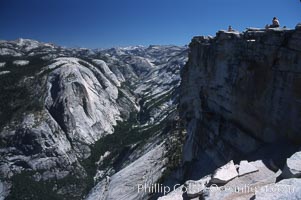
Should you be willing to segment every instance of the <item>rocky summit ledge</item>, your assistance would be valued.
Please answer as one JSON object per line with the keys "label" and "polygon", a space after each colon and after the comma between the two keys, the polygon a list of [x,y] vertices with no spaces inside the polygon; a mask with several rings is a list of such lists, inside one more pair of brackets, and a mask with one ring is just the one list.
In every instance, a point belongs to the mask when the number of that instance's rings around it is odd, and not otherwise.
{"label": "rocky summit ledge", "polygon": [[[236,31],[232,31],[220,30],[217,32],[215,37],[209,36],[195,36],[192,40],[190,46],[194,46],[192,45],[197,44],[207,45],[212,43],[220,42],[226,40],[239,39],[243,39],[249,42],[261,41],[265,41],[266,39],[270,37],[271,39],[280,38],[288,38],[282,36],[289,36],[297,32],[298,32],[298,38],[300,38],[301,34],[301,23],[300,23],[296,25],[295,29],[281,28],[258,28],[252,27],[246,28],[246,30],[242,32]],[[294,49],[299,50],[300,50],[300,43],[299,44],[295,46],[299,46]]]}
{"label": "rocky summit ledge", "polygon": [[[243,160],[236,166],[232,160],[231,161],[217,169],[212,175],[207,175],[198,180],[188,180],[177,189],[163,197],[159,198],[159,200],[181,200],[188,199],[195,200],[193,199],[214,200],[226,200],[230,199],[235,200],[241,200],[260,199],[264,200],[271,199],[275,200],[292,199],[301,199],[301,179],[296,177],[290,177],[287,179],[281,180],[279,176],[283,176],[280,170],[274,172],[266,166],[262,160],[248,162],[247,160]],[[300,157],[293,154],[295,164],[300,166]],[[288,162],[292,162],[291,158],[286,161]],[[296,153],[300,155],[300,152]]]}
{"label": "rocky summit ledge", "polygon": [[[215,37],[207,36],[198,36],[193,38],[190,47],[189,60],[181,72],[179,111],[181,118],[186,120],[187,134],[187,139],[184,145],[184,161],[191,162],[196,160],[200,166],[208,162],[204,155],[209,155],[220,167],[226,161],[236,158],[247,158],[245,156],[255,152],[261,147],[271,144],[271,148],[274,148],[273,152],[285,153],[284,148],[278,148],[278,144],[291,147],[295,144],[301,145],[300,123],[301,109],[301,92],[300,88],[301,80],[301,23],[293,29],[286,29],[280,28],[266,29],[250,28],[243,32],[218,31]],[[271,153],[265,155],[271,156]],[[198,149],[206,149],[201,151]]]}

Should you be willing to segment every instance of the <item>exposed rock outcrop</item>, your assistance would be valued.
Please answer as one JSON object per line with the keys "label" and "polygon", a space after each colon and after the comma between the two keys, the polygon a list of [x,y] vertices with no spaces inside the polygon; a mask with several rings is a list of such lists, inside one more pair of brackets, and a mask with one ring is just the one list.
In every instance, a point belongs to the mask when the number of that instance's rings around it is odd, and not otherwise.
{"label": "exposed rock outcrop", "polygon": [[186,192],[188,197],[193,198],[200,196],[204,193],[203,192],[206,188],[212,178],[211,179],[211,175],[208,175],[199,180],[195,181],[189,180],[185,182],[185,188],[187,188],[187,190]]}
{"label": "exposed rock outcrop", "polygon": [[5,67],[6,63],[5,62],[1,62],[0,64],[0,68],[3,67]]}
{"label": "exposed rock outcrop", "polygon": [[29,61],[25,60],[17,60],[13,61],[13,64],[17,66],[24,66],[29,64]]}
{"label": "exposed rock outcrop", "polygon": [[163,196],[158,198],[158,200],[183,200],[183,187],[185,186],[181,186],[179,187],[168,194],[169,195]]}
{"label": "exposed rock outcrop", "polygon": [[230,162],[223,166],[217,169],[212,176],[212,179],[209,181],[213,184],[224,184],[228,182],[238,176],[238,174],[235,166],[232,160]]}
{"label": "exposed rock outcrop", "polygon": [[[282,173],[280,171],[276,173],[267,168],[264,163],[260,160],[248,163],[249,164],[258,170],[238,176],[235,172],[233,168],[234,165],[232,161],[223,166],[216,171],[223,171],[223,174],[236,174],[234,178],[216,182],[213,179],[214,175],[212,176],[205,176],[199,180],[193,181],[190,180],[180,187],[178,187],[182,190],[177,189],[173,191],[161,199],[169,199],[173,198],[178,199],[185,199],[185,197],[190,199],[195,198],[200,198],[206,200],[226,199],[241,200],[248,200],[253,198],[256,191],[260,190],[264,190],[267,186],[271,184],[275,184],[277,177]],[[242,166],[239,165],[238,167],[245,167],[246,164],[243,161]]]}
{"label": "exposed rock outcrop", "polygon": [[275,184],[270,184],[266,186],[261,190],[256,190],[255,200],[265,200],[269,199],[278,200],[296,200],[301,199],[301,179],[291,178],[293,179],[286,179],[279,182]]}
{"label": "exposed rock outcrop", "polygon": [[277,178],[280,174],[280,172],[276,173],[267,168],[265,164],[260,160],[249,163],[258,169],[258,171],[238,177],[228,182],[222,186],[218,187],[212,187],[203,194],[204,199],[208,200],[221,199],[242,199],[247,200],[251,199],[254,195],[256,190],[262,190],[266,185],[275,183]]}
{"label": "exposed rock outcrop", "polygon": [[[301,29],[297,25],[294,30],[282,29],[259,29],[251,28],[242,33],[236,32],[219,31],[215,37],[207,37],[201,36],[193,38],[190,47],[189,60],[181,72],[180,99],[179,108],[181,118],[186,122],[187,136],[183,151],[184,170],[183,174],[184,180],[197,179],[214,172],[216,168],[222,167],[232,159],[236,163],[241,162],[238,168],[238,174],[217,184],[227,187],[249,184],[253,186],[261,186],[275,183],[277,176],[279,178],[287,157],[296,152],[301,143],[300,126],[301,112],[301,92],[300,88],[301,58],[300,44],[301,40]],[[255,191],[243,194],[230,191],[225,192],[207,190],[203,192],[203,199],[249,199],[254,197]],[[296,159],[289,158],[287,162],[292,166]],[[237,172],[232,162],[232,164],[233,172]],[[290,171],[288,167],[283,171]]]}
{"label": "exposed rock outcrop", "polygon": [[245,175],[246,174],[252,173],[258,171],[258,169],[247,161],[244,160],[240,162],[238,171],[238,175],[241,176]]}
{"label": "exposed rock outcrop", "polygon": [[296,152],[296,153],[291,156],[291,157],[287,159],[285,166],[283,170],[282,176],[286,178],[300,178],[301,176],[301,152]]}
{"label": "exposed rock outcrop", "polygon": [[151,193],[151,187],[156,184],[159,179],[164,171],[164,162],[160,161],[164,159],[165,155],[164,154],[165,149],[164,144],[160,144],[152,150],[122,170],[115,174],[111,177],[100,182],[96,185],[86,199],[89,200],[99,199],[100,200],[113,200],[118,199],[122,200],[133,199],[146,199]]}
{"label": "exposed rock outcrop", "polygon": [[[190,45],[191,51],[187,65],[183,68],[182,73],[180,107],[181,115],[187,122],[188,138],[185,145],[184,156],[187,162],[197,157],[199,148],[208,148],[214,146],[221,159],[227,160],[242,155],[246,155],[258,149],[263,142],[270,143],[287,138],[294,142],[300,142],[301,137],[299,133],[300,126],[299,122],[301,106],[299,102],[301,98],[299,88],[300,88],[301,56],[299,47],[301,31],[298,29],[294,30],[248,30],[242,34],[220,31],[215,38],[207,37],[194,37]],[[214,159],[218,162],[218,156]]]}

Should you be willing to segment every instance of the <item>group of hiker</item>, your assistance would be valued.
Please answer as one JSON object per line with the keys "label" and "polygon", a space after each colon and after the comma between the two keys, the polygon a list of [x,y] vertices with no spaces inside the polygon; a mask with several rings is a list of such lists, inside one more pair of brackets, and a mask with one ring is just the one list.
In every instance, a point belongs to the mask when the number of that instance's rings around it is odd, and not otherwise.
{"label": "group of hiker", "polygon": [[[267,24],[265,27],[266,29],[271,28],[276,28],[280,27],[280,25],[279,21],[277,17],[273,17],[272,24],[270,25]],[[228,32],[231,32],[236,31],[231,27],[233,26],[229,25],[228,30]]]}

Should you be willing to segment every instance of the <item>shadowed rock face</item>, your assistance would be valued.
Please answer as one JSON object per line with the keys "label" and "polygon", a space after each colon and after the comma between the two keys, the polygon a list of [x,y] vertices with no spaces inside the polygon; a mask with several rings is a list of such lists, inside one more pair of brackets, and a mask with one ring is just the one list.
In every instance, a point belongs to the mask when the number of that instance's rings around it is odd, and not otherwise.
{"label": "shadowed rock face", "polygon": [[287,159],[286,164],[284,167],[282,176],[285,178],[300,178],[301,176],[301,152],[299,151],[294,154],[289,158]]}
{"label": "shadowed rock face", "polygon": [[300,48],[301,30],[250,30],[243,33],[219,31],[215,38],[205,37],[194,37],[190,45],[189,61],[182,71],[181,78],[180,112],[183,119],[186,119],[189,137],[185,146],[186,160],[191,161],[195,156],[199,148],[215,145],[223,158],[227,160],[236,155],[247,154],[257,149],[261,143],[272,143],[283,138],[300,144],[301,140],[300,128],[301,112],[301,81],[301,53]]}

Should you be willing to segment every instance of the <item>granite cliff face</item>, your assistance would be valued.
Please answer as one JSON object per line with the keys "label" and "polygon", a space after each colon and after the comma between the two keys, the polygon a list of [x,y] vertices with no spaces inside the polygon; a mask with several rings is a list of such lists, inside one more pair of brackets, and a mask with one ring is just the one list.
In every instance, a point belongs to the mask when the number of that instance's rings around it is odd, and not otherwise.
{"label": "granite cliff face", "polygon": [[[185,122],[187,134],[183,150],[183,164],[181,169],[184,182],[188,180],[182,187],[196,185],[204,187],[208,187],[213,184],[222,185],[230,187],[239,186],[246,184],[260,185],[275,184],[276,180],[284,178],[299,177],[297,170],[288,176],[281,172],[293,160],[294,164],[301,165],[298,155],[290,157],[301,145],[301,136],[299,132],[301,123],[301,28],[298,24],[294,30],[278,29],[247,29],[244,33],[235,32],[219,31],[215,37],[194,37],[190,45],[189,60],[181,72],[181,78],[179,110],[181,119]],[[200,191],[192,192],[188,190],[187,195],[192,198],[217,199],[264,199],[264,195],[269,194],[251,192],[247,193]],[[161,199],[182,199],[181,193],[174,192]],[[239,169],[244,172],[248,175],[239,175]],[[209,180],[205,183],[205,175],[209,175]],[[300,187],[298,193],[294,198],[300,198]],[[278,199],[276,193],[273,199]],[[218,166],[223,168],[217,170]],[[289,183],[293,185],[294,180]]]}
{"label": "granite cliff face", "polygon": [[[235,147],[235,151],[224,151],[227,149],[220,149],[225,159],[238,154],[247,154],[258,148],[261,143],[271,143],[285,139],[300,144],[301,138],[299,131],[301,127],[300,80],[301,65],[300,48],[301,31],[298,27],[296,30],[248,30],[244,33],[219,31],[215,38],[195,37],[190,44],[191,51],[187,65],[183,69],[182,74],[180,108],[182,117],[187,121],[189,132],[189,138],[186,145],[187,151],[186,160],[192,160],[196,152],[196,138],[203,137],[201,143],[208,145],[217,139],[225,140],[230,146]],[[203,123],[209,126],[199,126]],[[225,146],[220,148],[228,148]]]}

